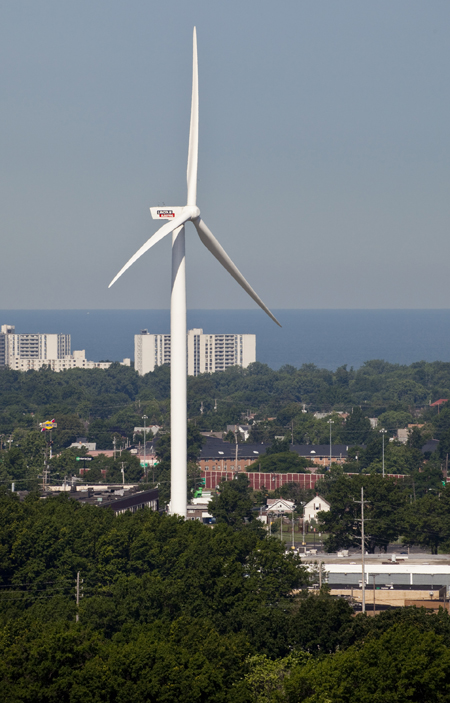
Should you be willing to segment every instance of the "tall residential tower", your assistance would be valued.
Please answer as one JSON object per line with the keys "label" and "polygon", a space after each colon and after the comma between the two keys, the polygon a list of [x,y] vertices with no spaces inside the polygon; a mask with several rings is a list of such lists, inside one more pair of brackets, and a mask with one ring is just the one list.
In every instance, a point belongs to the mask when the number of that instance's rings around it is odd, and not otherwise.
{"label": "tall residential tower", "polygon": [[[212,373],[216,371],[223,371],[230,366],[240,366],[244,368],[256,361],[256,336],[252,334],[204,334],[202,329],[193,329],[188,331],[187,338],[187,375],[196,376],[202,373]],[[149,334],[147,330],[142,330],[140,334],[135,335],[135,367],[139,374],[143,375],[154,370],[157,365],[170,364],[171,354],[171,342],[170,335],[154,334]]]}

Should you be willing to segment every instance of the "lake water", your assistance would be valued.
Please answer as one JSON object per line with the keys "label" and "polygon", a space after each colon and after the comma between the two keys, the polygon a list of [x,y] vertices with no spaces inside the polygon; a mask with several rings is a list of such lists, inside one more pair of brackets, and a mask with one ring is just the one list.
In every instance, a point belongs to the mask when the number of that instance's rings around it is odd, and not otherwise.
{"label": "lake water", "polygon": [[[434,361],[450,361],[450,310],[273,310],[283,327],[279,328],[260,310],[189,310],[188,315],[188,328],[201,327],[206,333],[256,333],[257,360],[277,369],[286,363],[298,367],[307,362],[332,370],[344,364],[358,368],[367,360],[382,359],[393,363],[406,364],[421,360]],[[134,358],[134,334],[145,328],[152,333],[166,333],[170,331],[168,310],[4,310],[0,314],[0,324],[14,324],[17,332],[71,333],[73,349],[85,349],[87,358],[94,361],[106,360],[119,361],[126,357]]]}

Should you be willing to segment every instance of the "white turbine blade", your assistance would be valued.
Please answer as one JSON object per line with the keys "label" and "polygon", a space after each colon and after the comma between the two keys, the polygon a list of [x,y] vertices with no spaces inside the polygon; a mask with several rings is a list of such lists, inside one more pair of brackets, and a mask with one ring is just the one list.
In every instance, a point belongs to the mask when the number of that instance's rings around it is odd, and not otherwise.
{"label": "white turbine blade", "polygon": [[197,180],[198,158],[198,132],[199,110],[198,87],[198,69],[197,46],[196,28],[194,26],[193,37],[193,67],[192,90],[191,113],[189,140],[188,160],[187,167],[187,205],[196,205],[197,195]]}
{"label": "white turbine blade", "polygon": [[201,240],[206,247],[248,294],[266,313],[275,323],[281,327],[281,325],[275,317],[262,301],[240,272],[206,225],[200,217],[193,220],[195,226]]}
{"label": "white turbine blade", "polygon": [[110,283],[108,287],[109,289],[125,271],[134,263],[147,251],[167,235],[190,219],[192,214],[188,211],[185,211],[163,226],[138,250],[123,267]]}

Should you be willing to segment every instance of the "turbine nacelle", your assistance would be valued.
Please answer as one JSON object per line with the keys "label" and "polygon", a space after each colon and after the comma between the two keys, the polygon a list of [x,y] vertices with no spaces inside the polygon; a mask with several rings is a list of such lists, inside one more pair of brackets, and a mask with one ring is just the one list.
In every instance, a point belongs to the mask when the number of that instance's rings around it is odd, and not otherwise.
{"label": "turbine nacelle", "polygon": [[150,207],[150,210],[152,218],[157,220],[166,219],[170,220],[184,213],[191,213],[189,219],[192,220],[200,215],[200,211],[198,207],[194,206],[187,205],[183,207],[181,206],[172,207],[166,206]]}

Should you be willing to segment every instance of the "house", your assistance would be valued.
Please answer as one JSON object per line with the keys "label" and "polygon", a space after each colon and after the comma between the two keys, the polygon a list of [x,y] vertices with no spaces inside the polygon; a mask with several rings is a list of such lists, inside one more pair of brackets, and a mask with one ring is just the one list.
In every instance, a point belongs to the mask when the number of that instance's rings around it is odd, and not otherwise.
{"label": "house", "polygon": [[438,400],[432,403],[430,403],[430,407],[438,407],[442,405],[447,402],[448,402],[448,399],[438,399]]}
{"label": "house", "polygon": [[235,434],[237,433],[243,437],[245,442],[246,441],[247,441],[250,434],[251,429],[250,425],[242,424],[237,424],[233,425],[227,425],[227,432],[231,432]]}
{"label": "house", "polygon": [[401,428],[397,429],[397,440],[401,443],[406,445],[409,437],[410,430],[407,428]]}
{"label": "house", "polygon": [[197,502],[193,502],[187,505],[187,511],[186,520],[190,521],[195,520],[199,521],[205,524],[211,524],[214,520],[213,516],[208,511],[208,502],[205,501],[201,503]]}
{"label": "house", "polygon": [[331,506],[325,499],[318,495],[316,495],[313,499],[308,502],[304,507],[304,520],[308,522],[312,520],[316,520],[318,512],[325,511],[329,511]]}
{"label": "house", "polygon": [[413,429],[413,428],[417,428],[421,429],[425,424],[410,423],[407,428],[401,428],[397,429],[397,439],[401,444],[406,444]]}
{"label": "house", "polygon": [[277,498],[275,499],[267,499],[267,512],[277,514],[279,515],[287,513],[292,513],[295,509],[295,503],[289,500],[281,498]]}
{"label": "house", "polygon": [[86,438],[78,438],[77,441],[69,445],[69,449],[70,448],[82,449],[83,447],[88,451],[86,452],[96,451],[96,443],[94,442],[87,442]]}

